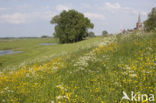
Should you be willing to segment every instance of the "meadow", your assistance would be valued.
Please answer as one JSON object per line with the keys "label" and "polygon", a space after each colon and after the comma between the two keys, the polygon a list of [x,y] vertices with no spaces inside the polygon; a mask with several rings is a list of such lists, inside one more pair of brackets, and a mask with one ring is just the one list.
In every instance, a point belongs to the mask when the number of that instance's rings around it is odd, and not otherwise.
{"label": "meadow", "polygon": [[[92,46],[96,46],[97,44],[103,40],[102,37],[97,37],[95,38],[88,38],[88,39],[81,42],[76,43],[72,44],[59,44],[59,43],[57,39],[53,38],[40,38],[18,39],[0,39],[0,50],[9,50],[20,51],[24,51],[21,53],[16,53],[18,54],[0,56],[0,71],[17,69],[27,64],[32,65],[30,64],[37,63],[42,63],[52,59],[58,56],[63,55],[74,52],[84,49],[89,48]],[[41,45],[41,43],[58,43],[57,45],[48,45],[50,46]]]}
{"label": "meadow", "polygon": [[[32,65],[26,63],[18,68],[13,70],[9,69],[6,71],[0,73],[0,102],[3,103],[135,103],[155,103],[155,101],[151,101],[150,96],[143,98],[139,96],[142,94],[156,94],[156,33],[149,33],[145,34],[137,33],[131,33],[133,34],[122,35],[118,35],[107,37],[100,37],[92,38],[77,43],[71,44],[63,44],[55,45],[47,47],[42,47],[33,43],[34,47],[36,46],[35,50],[31,49],[30,51],[41,52],[37,54],[29,54],[33,57],[38,57],[40,62],[34,62],[30,64]],[[130,97],[132,91],[138,95],[135,101],[129,100],[122,100],[123,95],[123,91],[127,93]],[[19,48],[23,46],[16,47],[15,45],[14,48],[18,48],[24,52],[24,49]],[[7,48],[4,45],[3,49]],[[8,64],[11,63],[8,59]],[[43,58],[45,55],[47,59]],[[15,54],[20,56],[21,54]],[[28,48],[25,50],[29,50]]]}

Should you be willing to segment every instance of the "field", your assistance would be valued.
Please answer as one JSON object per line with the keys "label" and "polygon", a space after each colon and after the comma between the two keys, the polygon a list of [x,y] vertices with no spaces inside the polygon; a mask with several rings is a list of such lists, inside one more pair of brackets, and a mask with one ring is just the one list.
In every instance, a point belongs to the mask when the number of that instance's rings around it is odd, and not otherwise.
{"label": "field", "polygon": [[[72,44],[61,44],[50,46],[44,46],[38,45],[42,42],[58,42],[54,39],[52,40],[48,38],[44,40],[39,39],[33,40],[35,39],[25,40],[28,42],[23,42],[24,40],[14,40],[4,41],[0,41],[1,49],[12,49],[16,50],[25,51],[23,53],[19,54],[4,56],[0,57],[0,62],[5,62],[2,66],[2,72],[0,72],[0,103],[135,103],[155,103],[155,101],[152,101],[152,95],[156,94],[156,33],[148,33],[146,34],[134,33],[132,34],[111,36],[109,37],[102,37],[90,38],[86,40],[76,43]],[[132,99],[128,100],[122,99],[123,95],[123,90],[131,98],[131,91],[137,95],[133,101]],[[13,70],[11,67],[15,65]],[[15,58],[13,62],[11,59]],[[143,95],[141,94],[147,94],[147,96]]]}
{"label": "field", "polygon": [[[84,49],[90,48],[91,46],[95,46],[104,39],[100,38],[102,37],[97,37],[95,38],[89,38],[89,40],[84,40],[84,41],[73,44],[59,44],[58,41],[57,39],[51,38],[41,38],[23,39],[0,39],[0,50],[8,50],[23,51],[23,53],[22,53],[11,55],[0,56],[0,70],[10,70],[16,69],[24,65],[29,64],[37,63],[42,63],[58,56],[63,55],[78,51]],[[57,45],[52,45],[48,46],[40,45],[42,43],[58,43]]]}

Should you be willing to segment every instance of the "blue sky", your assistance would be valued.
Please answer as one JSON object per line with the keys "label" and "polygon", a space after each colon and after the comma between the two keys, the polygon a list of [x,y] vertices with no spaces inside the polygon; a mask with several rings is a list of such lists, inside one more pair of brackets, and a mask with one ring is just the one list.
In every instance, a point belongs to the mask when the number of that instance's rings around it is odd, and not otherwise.
{"label": "blue sky", "polygon": [[54,31],[54,25],[49,24],[52,17],[58,14],[63,10],[67,10],[72,9],[78,10],[80,12],[84,13],[84,15],[90,19],[95,26],[93,30],[92,31],[97,35],[101,35],[102,30],[106,30],[110,33],[116,33],[120,32],[120,30],[125,28],[126,29],[130,28],[131,29],[135,27],[137,21],[138,15],[140,12],[142,21],[146,20],[148,14],[154,6],[155,8],[156,6],[156,0],[0,0],[0,37],[29,37],[47,35],[51,36]]}

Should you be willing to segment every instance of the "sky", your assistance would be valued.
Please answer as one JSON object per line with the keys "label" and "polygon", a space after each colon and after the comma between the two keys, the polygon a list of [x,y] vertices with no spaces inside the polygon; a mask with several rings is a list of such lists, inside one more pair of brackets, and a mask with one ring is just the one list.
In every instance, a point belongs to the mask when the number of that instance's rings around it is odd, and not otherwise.
{"label": "sky", "polygon": [[82,13],[91,20],[91,21],[94,25],[94,29],[90,30],[91,31],[95,32],[96,35],[101,35],[102,31],[106,30],[110,33],[118,33],[123,29],[131,29],[135,28],[139,13],[140,13],[142,21],[146,20],[148,16],[148,14],[154,6],[155,8],[156,6],[156,0],[0,0],[0,37],[39,37],[45,35],[52,36],[52,35],[54,31],[54,25],[50,24],[50,20],[51,20],[53,16],[60,14],[63,10],[67,10],[74,9]]}

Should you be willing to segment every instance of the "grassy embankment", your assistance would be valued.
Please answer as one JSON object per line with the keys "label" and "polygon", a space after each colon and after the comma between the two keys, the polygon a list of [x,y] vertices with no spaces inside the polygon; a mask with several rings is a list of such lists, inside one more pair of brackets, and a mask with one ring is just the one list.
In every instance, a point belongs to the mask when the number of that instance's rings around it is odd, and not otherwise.
{"label": "grassy embankment", "polygon": [[8,50],[23,51],[23,53],[21,53],[17,54],[0,56],[0,71],[3,70],[12,70],[20,67],[24,65],[29,64],[29,65],[37,62],[40,63],[42,63],[52,59],[58,56],[67,54],[85,49],[95,46],[104,39],[101,37],[97,37],[95,38],[89,38],[88,40],[84,40],[84,41],[72,44],[60,44],[47,46],[41,45],[39,44],[44,43],[57,43],[58,41],[57,39],[49,38],[43,38],[25,39],[0,39],[0,50]]}
{"label": "grassy embankment", "polygon": [[[136,93],[145,94],[156,94],[156,77],[156,33],[149,33],[145,35],[138,34],[124,35],[116,36],[105,38],[103,42],[98,44],[100,45],[96,47],[89,49],[84,49],[64,56],[60,56],[52,60],[41,65],[35,64],[31,66],[25,66],[15,71],[5,73],[1,73],[0,80],[0,102],[15,103],[64,103],[83,103],[117,103],[121,102],[125,103],[125,100],[121,101],[122,96],[123,96],[122,92],[125,91],[129,96],[132,90]],[[144,100],[143,103],[148,102]]]}

